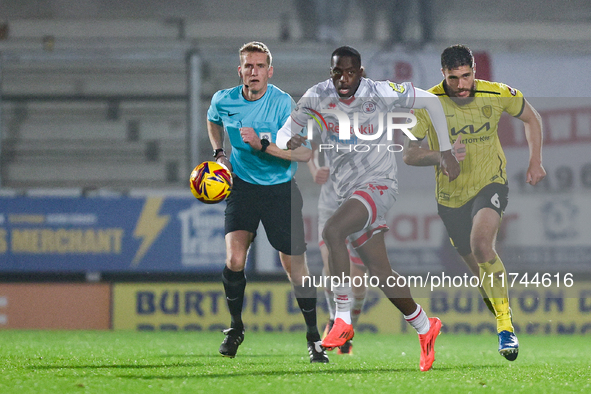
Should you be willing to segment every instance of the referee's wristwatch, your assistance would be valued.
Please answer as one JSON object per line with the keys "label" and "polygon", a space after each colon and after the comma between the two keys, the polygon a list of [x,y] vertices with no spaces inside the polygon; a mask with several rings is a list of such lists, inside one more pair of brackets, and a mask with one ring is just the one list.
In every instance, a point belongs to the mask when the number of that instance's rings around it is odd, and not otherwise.
{"label": "referee's wristwatch", "polygon": [[268,139],[264,138],[262,139],[261,140],[261,144],[262,146],[260,150],[261,152],[265,152],[269,145],[270,145],[270,141]]}
{"label": "referee's wristwatch", "polygon": [[223,156],[226,156],[223,148],[218,148],[213,151],[213,156],[216,160],[218,157],[219,154],[220,156],[220,152]]}

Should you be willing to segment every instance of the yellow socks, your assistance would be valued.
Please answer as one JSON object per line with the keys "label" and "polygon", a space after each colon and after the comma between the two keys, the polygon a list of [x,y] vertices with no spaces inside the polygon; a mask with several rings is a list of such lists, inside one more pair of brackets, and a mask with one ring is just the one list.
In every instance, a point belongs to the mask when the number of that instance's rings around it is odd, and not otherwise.
{"label": "yellow socks", "polygon": [[477,288],[480,293],[483,300],[489,311],[495,316],[496,316],[496,313],[492,304],[485,291],[483,287],[479,287]]}
{"label": "yellow socks", "polygon": [[509,307],[508,290],[507,276],[505,268],[498,255],[494,259],[488,262],[478,264],[479,268],[480,278],[484,277],[482,286],[494,308],[497,322],[497,332],[505,330],[512,332],[514,331],[511,321],[511,312]]}

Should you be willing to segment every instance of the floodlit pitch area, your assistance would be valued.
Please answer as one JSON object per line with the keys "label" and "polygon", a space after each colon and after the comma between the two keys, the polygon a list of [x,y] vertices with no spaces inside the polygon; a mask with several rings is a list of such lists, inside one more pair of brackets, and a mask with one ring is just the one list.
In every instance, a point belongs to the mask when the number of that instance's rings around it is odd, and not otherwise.
{"label": "floodlit pitch area", "polygon": [[591,392],[591,341],[588,336],[536,336],[520,335],[520,351],[518,359],[512,363],[499,356],[496,350],[496,336],[441,334],[436,344],[436,360],[432,371],[420,373],[418,338],[414,335],[392,335],[360,334],[354,338],[354,355],[350,356],[330,352],[331,364],[309,364],[305,341],[301,333],[248,333],[235,359],[222,358],[216,351],[223,338],[223,333],[88,331],[0,331],[0,393],[139,393],[160,392],[189,393],[245,393],[266,392],[297,393],[372,392],[447,393],[470,392],[521,392],[534,393]]}

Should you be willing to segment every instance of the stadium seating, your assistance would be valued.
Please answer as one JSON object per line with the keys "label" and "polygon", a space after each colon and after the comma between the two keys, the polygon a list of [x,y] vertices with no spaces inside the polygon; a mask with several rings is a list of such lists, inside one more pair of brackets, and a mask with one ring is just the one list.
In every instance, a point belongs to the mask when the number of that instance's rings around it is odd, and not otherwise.
{"label": "stadium seating", "polygon": [[[31,10],[16,3],[5,6],[9,29],[7,38],[0,40],[2,79],[1,132],[2,186],[11,188],[46,187],[134,188],[139,187],[184,187],[190,170],[187,143],[187,52],[197,50],[202,62],[200,114],[202,118],[198,144],[199,160],[210,159],[210,147],[205,128],[205,115],[211,95],[216,91],[238,83],[236,49],[248,39],[261,39],[272,47],[276,72],[271,82],[298,98],[308,87],[328,76],[327,54],[335,45],[298,41],[302,34],[296,18],[295,3],[266,0],[258,3],[257,10],[245,9],[236,14],[233,2],[181,2],[164,17],[156,16],[164,3],[156,1],[142,2],[143,7],[127,1],[127,9],[114,0],[104,0],[102,8],[87,2],[75,9],[64,8],[63,4],[27,17]],[[504,15],[496,15],[494,5],[479,0],[474,2],[458,1],[440,10],[450,18],[441,18],[436,29],[438,39],[445,42],[458,41],[484,42],[490,50],[511,48],[529,39],[530,49],[541,42],[586,43],[591,34],[586,22],[591,12],[582,0],[562,10],[561,20],[548,19],[553,15],[550,2],[538,10],[533,19],[516,25]],[[365,53],[374,54],[381,50],[380,43],[361,43],[363,22],[359,17],[360,5],[356,2],[347,17],[346,42],[362,47]],[[290,42],[280,41],[280,15],[289,15]],[[379,39],[385,38],[384,19],[382,15],[377,22]],[[566,19],[572,28],[564,29]],[[488,10],[484,21],[482,10]],[[416,31],[412,29],[407,33],[412,36]],[[482,11],[476,15],[471,9]]]}

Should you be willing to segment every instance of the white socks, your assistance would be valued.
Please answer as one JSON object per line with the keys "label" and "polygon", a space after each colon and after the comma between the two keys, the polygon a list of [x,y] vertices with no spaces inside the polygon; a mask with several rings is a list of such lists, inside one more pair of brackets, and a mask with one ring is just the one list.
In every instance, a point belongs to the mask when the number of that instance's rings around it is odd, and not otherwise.
{"label": "white socks", "polygon": [[417,304],[417,310],[410,315],[404,317],[405,319],[420,335],[425,334],[429,331],[430,323],[428,317],[420,305]]}
{"label": "white socks", "polygon": [[352,324],[351,317],[351,311],[352,291],[351,287],[346,285],[333,288],[334,298],[336,306],[335,319],[341,318],[346,324]]}

